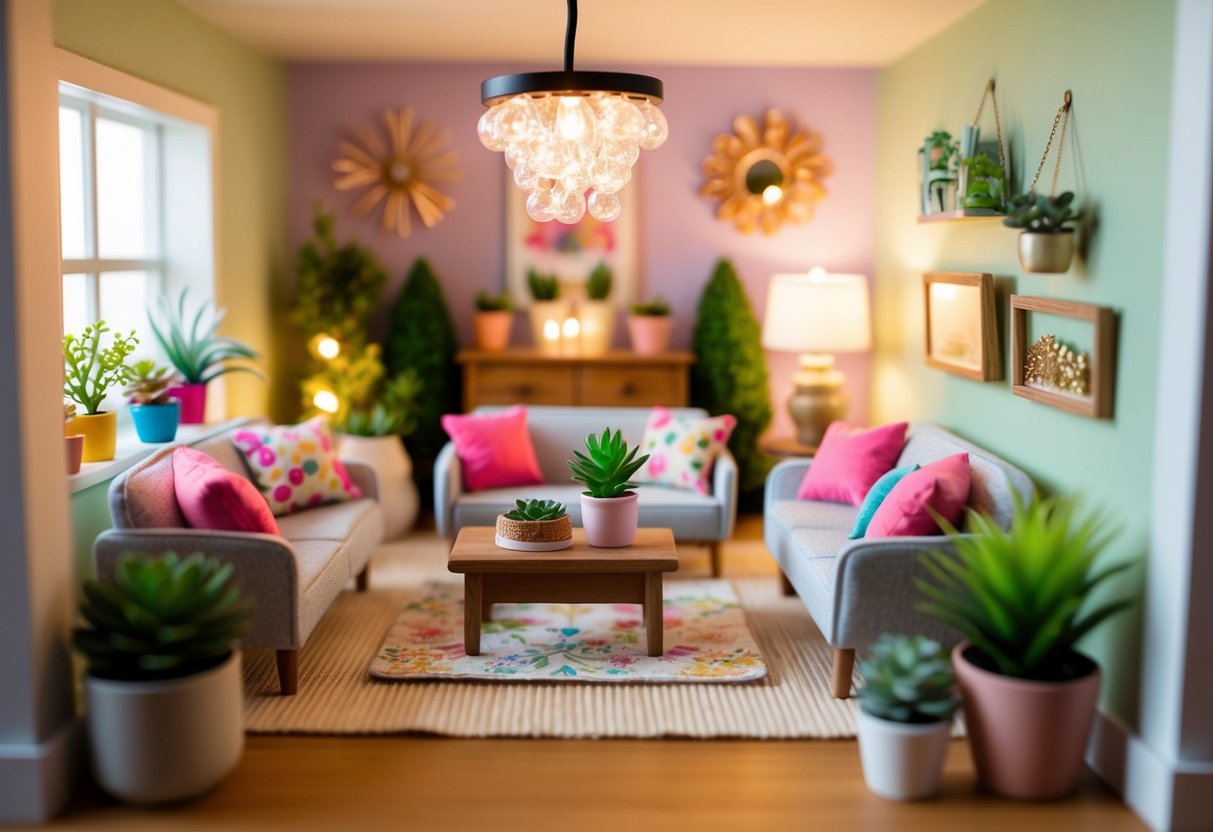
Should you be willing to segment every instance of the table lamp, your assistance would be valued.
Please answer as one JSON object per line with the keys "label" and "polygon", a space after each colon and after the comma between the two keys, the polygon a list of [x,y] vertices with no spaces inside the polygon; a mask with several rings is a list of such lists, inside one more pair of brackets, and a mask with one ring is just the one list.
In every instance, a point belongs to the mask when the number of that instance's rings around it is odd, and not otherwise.
{"label": "table lamp", "polygon": [[850,274],[830,274],[816,267],[808,274],[781,274],[773,276],[769,287],[761,344],[769,350],[799,353],[800,369],[793,377],[794,390],[788,401],[788,409],[797,431],[797,440],[801,445],[818,446],[830,422],[846,417],[850,398],[844,389],[845,375],[834,367],[834,353],[867,351],[871,347],[868,286],[865,276]]}

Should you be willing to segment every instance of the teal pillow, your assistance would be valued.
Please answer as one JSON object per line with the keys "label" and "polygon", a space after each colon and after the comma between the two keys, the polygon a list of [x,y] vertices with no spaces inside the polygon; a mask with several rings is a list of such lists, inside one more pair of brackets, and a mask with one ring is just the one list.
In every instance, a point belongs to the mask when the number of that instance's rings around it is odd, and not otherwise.
{"label": "teal pillow", "polygon": [[890,470],[880,477],[867,493],[861,505],[854,527],[849,536],[852,540],[862,538],[878,508],[901,479],[920,468],[918,464]]}

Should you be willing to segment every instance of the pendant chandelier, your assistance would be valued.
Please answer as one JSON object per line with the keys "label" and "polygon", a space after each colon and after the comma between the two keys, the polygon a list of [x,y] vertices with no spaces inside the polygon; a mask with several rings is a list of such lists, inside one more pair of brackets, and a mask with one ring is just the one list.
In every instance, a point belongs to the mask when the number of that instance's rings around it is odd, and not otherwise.
{"label": "pendant chandelier", "polygon": [[517,186],[528,194],[525,207],[529,216],[540,223],[555,219],[570,225],[579,222],[587,211],[599,221],[612,221],[621,211],[618,193],[628,182],[640,149],[654,149],[662,145],[669,134],[666,120],[658,106],[663,96],[663,83],[655,77],[625,73],[573,70],[577,15],[577,0],[569,0],[563,71],[513,74],[491,77],[481,84],[482,101],[488,108],[478,122],[478,135],[486,148],[503,153]]}

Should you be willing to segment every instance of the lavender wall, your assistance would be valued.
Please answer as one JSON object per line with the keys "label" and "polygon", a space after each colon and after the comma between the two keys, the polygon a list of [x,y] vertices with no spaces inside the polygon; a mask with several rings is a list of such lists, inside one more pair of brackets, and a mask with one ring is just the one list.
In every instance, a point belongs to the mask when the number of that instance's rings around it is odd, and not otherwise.
{"label": "lavender wall", "polygon": [[[661,293],[675,307],[677,346],[688,345],[697,300],[717,256],[732,257],[760,318],[771,274],[821,265],[832,271],[872,274],[874,253],[875,165],[875,74],[874,70],[735,68],[669,66],[638,69],[664,79],[670,138],[660,150],[642,152],[635,183],[622,192],[625,208],[640,214],[639,285],[641,294]],[[291,243],[296,248],[308,237],[311,207],[317,199],[338,210],[338,238],[354,236],[374,249],[390,272],[389,304],[414,257],[426,255],[443,281],[462,342],[469,343],[471,299],[478,288],[500,289],[504,284],[504,164],[500,155],[481,148],[474,129],[480,113],[479,82],[492,74],[535,68],[477,64],[358,64],[302,63],[291,66]],[[786,227],[773,236],[745,235],[715,218],[713,205],[698,197],[701,164],[716,133],[730,131],[732,119],[742,112],[758,117],[769,107],[779,107],[795,122],[819,131],[837,172],[826,181],[830,194],[808,225]],[[465,176],[447,189],[458,205],[437,228],[417,230],[404,240],[380,232],[375,216],[356,221],[347,210],[354,198],[333,189],[330,162],[350,124],[376,121],[385,107],[414,106],[419,116],[451,130]],[[777,414],[773,433],[790,432],[783,406],[795,360],[792,355],[770,354],[772,398]],[[867,419],[868,357],[842,356],[839,365],[850,376],[854,419]],[[514,343],[527,343],[527,334],[519,321]]]}

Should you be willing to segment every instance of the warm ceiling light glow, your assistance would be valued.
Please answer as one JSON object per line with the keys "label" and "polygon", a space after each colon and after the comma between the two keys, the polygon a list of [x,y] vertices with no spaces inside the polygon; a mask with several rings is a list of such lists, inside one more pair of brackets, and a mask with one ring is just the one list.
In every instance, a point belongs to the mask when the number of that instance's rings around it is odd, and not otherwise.
{"label": "warm ceiling light glow", "polygon": [[316,352],[324,359],[331,360],[337,357],[340,353],[340,343],[335,339],[330,336],[322,335],[318,340],[316,344]]}
{"label": "warm ceiling light glow", "polygon": [[313,403],[317,409],[330,414],[334,414],[340,409],[340,404],[336,394],[329,390],[318,390],[313,397]]}
{"label": "warm ceiling light glow", "polygon": [[782,188],[777,185],[769,185],[762,191],[762,200],[767,205],[775,205],[782,199],[783,193]]}

